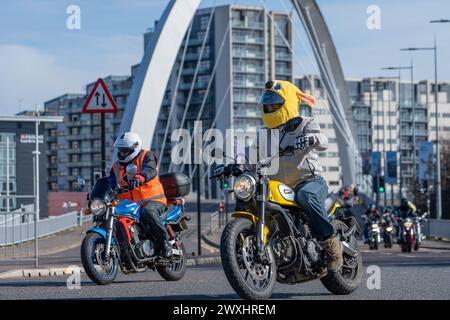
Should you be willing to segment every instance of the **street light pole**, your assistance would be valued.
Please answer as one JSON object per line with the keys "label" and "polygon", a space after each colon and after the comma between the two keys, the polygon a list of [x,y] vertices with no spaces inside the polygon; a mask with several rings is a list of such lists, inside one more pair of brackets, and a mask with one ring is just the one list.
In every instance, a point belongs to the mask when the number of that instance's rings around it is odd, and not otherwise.
{"label": "street light pole", "polygon": [[[437,156],[436,163],[436,208],[437,210],[436,219],[441,219],[442,217],[441,189],[440,160],[440,152],[439,137],[438,102],[438,93],[437,88],[438,90],[437,79],[437,45],[436,34],[434,40],[434,49],[435,71],[435,97],[436,119],[436,158]],[[450,23],[450,19],[442,19],[438,20],[433,20],[429,23]]]}
{"label": "street light pole", "polygon": [[439,133],[439,116],[438,109],[439,111],[438,92],[438,87],[437,64],[437,41],[435,35],[434,42],[434,47],[416,48],[412,48],[400,49],[403,51],[429,51],[434,50],[434,64],[435,78],[434,91],[436,119],[436,219],[441,219],[442,215],[441,198],[441,188],[440,165],[440,156]]}
{"label": "street light pole", "polygon": [[[381,70],[398,70],[398,92],[397,96],[398,102],[397,110],[399,113],[399,140],[397,144],[397,151],[399,154],[399,162],[400,160],[399,169],[399,177],[398,181],[399,185],[399,198],[402,199],[402,190],[403,184],[402,180],[401,169],[402,159],[403,159],[401,150],[402,138],[401,125],[402,125],[401,90],[401,70],[410,70],[411,74],[411,83],[413,83],[413,66],[411,61],[411,66],[399,66],[391,67],[393,66],[381,68]],[[394,201],[394,196],[393,185],[391,185],[391,201],[393,207]],[[390,151],[392,151],[392,142],[390,145]],[[392,99],[392,87],[391,89],[391,101]]]}

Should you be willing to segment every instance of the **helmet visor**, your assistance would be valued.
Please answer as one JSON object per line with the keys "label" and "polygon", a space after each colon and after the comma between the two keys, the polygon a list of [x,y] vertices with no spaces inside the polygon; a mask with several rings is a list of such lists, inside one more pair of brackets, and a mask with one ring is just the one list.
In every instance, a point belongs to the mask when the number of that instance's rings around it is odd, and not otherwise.
{"label": "helmet visor", "polygon": [[118,149],[118,156],[119,160],[123,160],[124,159],[132,153],[133,153],[134,149],[132,148],[127,148],[121,147],[119,148]]}
{"label": "helmet visor", "polygon": [[285,102],[285,101],[281,96],[274,92],[270,91],[265,91],[260,97],[258,102],[258,106],[271,105],[278,105],[282,106]]}

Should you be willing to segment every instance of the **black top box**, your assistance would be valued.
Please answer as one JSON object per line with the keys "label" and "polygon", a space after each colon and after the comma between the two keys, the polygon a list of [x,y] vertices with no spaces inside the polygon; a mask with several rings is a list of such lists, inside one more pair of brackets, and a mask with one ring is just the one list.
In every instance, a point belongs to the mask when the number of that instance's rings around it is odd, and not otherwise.
{"label": "black top box", "polygon": [[163,186],[165,195],[167,199],[173,199],[183,197],[190,193],[190,181],[189,177],[182,173],[166,173],[160,175],[159,178]]}

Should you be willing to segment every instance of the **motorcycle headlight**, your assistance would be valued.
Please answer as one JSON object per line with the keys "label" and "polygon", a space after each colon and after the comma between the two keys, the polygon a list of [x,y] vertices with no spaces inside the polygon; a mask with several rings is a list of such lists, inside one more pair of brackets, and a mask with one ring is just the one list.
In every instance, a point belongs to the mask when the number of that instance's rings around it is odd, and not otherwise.
{"label": "motorcycle headlight", "polygon": [[388,227],[387,226],[386,231],[390,232],[394,229],[392,227]]}
{"label": "motorcycle headlight", "polygon": [[235,181],[234,185],[233,190],[236,196],[239,200],[247,201],[248,200],[255,194],[256,190],[256,181],[251,175],[247,174],[242,174],[242,175],[238,177]]}
{"label": "motorcycle headlight", "polygon": [[96,200],[92,200],[89,205],[89,208],[94,216],[98,216],[103,214],[106,210],[106,206],[104,202],[98,199],[94,199]]}
{"label": "motorcycle headlight", "polygon": [[378,224],[374,223],[373,225],[372,223],[372,228],[375,228],[373,229],[378,228]]}

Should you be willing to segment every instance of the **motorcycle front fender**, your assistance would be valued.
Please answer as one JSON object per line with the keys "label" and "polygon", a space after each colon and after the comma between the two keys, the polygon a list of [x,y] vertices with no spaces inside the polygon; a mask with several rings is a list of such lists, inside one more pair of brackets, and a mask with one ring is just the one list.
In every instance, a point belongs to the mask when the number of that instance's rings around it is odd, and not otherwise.
{"label": "motorcycle front fender", "polygon": [[[243,211],[237,211],[232,214],[232,217],[237,218],[242,218],[250,220],[254,225],[256,227],[257,225],[258,217],[252,213],[247,212]],[[264,226],[263,243],[265,246],[267,242],[267,237],[269,233],[269,228],[268,230],[267,226]]]}
{"label": "motorcycle front fender", "polygon": [[[92,233],[96,233],[103,237],[106,241],[107,237],[107,232],[103,229],[99,227],[94,227],[90,229],[85,233],[87,234]],[[114,237],[113,238],[113,244],[116,244]]]}

